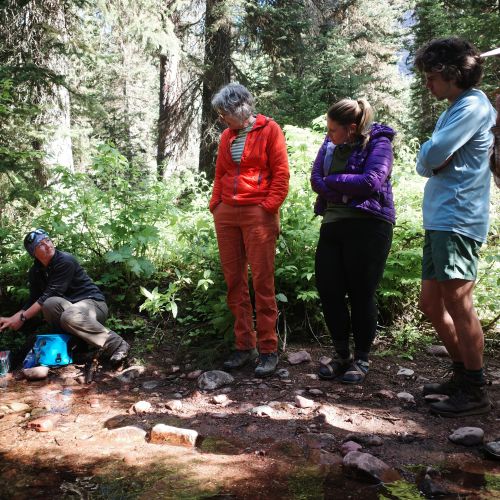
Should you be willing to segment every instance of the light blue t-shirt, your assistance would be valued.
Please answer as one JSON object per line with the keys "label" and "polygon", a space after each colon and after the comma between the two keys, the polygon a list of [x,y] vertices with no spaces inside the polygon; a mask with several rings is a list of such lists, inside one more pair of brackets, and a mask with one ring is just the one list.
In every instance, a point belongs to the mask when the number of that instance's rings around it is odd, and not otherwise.
{"label": "light blue t-shirt", "polygon": [[[463,92],[439,118],[431,138],[422,145],[417,160],[416,170],[422,176],[430,178],[425,185],[423,204],[423,224],[425,229],[432,230],[450,231],[464,235],[482,243],[486,241],[489,219],[490,172],[489,168],[488,151],[493,139],[491,128],[495,124],[496,113],[485,94],[478,89],[471,89]],[[439,171],[434,171],[452,155],[450,163]]]}

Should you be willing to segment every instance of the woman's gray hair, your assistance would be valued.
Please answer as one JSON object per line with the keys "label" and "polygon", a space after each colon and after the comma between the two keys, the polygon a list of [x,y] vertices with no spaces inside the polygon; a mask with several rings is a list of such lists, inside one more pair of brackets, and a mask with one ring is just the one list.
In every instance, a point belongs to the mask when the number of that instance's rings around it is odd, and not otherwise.
{"label": "woman's gray hair", "polygon": [[232,115],[242,121],[244,121],[254,114],[254,98],[245,86],[237,83],[230,83],[219,90],[213,97],[211,103],[213,108],[219,113]]}

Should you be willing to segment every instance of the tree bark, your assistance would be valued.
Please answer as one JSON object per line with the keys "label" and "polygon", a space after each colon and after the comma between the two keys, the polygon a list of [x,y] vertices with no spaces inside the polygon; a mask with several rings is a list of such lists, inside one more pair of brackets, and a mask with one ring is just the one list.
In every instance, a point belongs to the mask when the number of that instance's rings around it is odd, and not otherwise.
{"label": "tree bark", "polygon": [[205,46],[202,103],[201,135],[199,161],[199,170],[206,173],[207,179],[212,180],[215,174],[215,161],[219,137],[221,129],[217,115],[211,105],[211,100],[215,92],[230,81],[231,71],[231,28],[229,20],[225,17],[224,8],[225,0],[206,0],[205,27]]}

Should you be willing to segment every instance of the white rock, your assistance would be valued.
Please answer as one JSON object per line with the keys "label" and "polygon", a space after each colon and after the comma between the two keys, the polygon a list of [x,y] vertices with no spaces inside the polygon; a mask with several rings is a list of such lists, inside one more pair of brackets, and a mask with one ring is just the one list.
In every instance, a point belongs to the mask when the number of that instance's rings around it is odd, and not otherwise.
{"label": "white rock", "polygon": [[307,351],[303,350],[294,353],[290,353],[288,357],[288,362],[293,365],[294,365],[305,362],[310,362],[311,360],[311,356]]}
{"label": "white rock", "polygon": [[40,380],[45,379],[48,375],[49,371],[49,367],[45,366],[39,366],[31,368],[26,368],[22,370],[23,374],[27,380]]}
{"label": "white rock", "polygon": [[414,403],[415,401],[414,396],[411,394],[407,392],[400,392],[396,394],[398,398],[399,399],[408,403]]}
{"label": "white rock", "polygon": [[267,416],[271,417],[274,415],[274,411],[270,406],[266,405],[261,405],[263,406],[258,406],[251,409],[249,413],[259,416]]}
{"label": "white rock", "polygon": [[318,380],[318,378],[319,378],[317,374],[305,374],[305,376],[313,380]]}
{"label": "white rock", "polygon": [[175,400],[170,400],[165,403],[165,406],[169,409],[173,411],[177,411],[182,409],[183,405],[182,401],[181,401],[177,399],[173,399]]}
{"label": "white rock", "polygon": [[152,407],[151,403],[146,401],[137,401],[133,406],[133,410],[137,413],[142,413],[151,411]]}
{"label": "white rock", "polygon": [[475,427],[461,427],[453,432],[448,439],[456,444],[461,444],[467,446],[472,446],[477,445],[482,443],[484,439],[484,432],[481,428]]}
{"label": "white rock", "polygon": [[182,446],[194,447],[199,433],[190,429],[184,429],[162,424],[157,424],[152,428],[150,438],[150,443],[162,444],[166,444]]}
{"label": "white rock", "polygon": [[400,368],[398,372],[397,373],[398,376],[401,376],[410,377],[414,375],[414,370],[405,368]]}
{"label": "white rock", "polygon": [[298,408],[309,408],[314,407],[315,403],[314,401],[303,397],[299,395],[295,395],[295,403]]}
{"label": "white rock", "polygon": [[145,372],[145,367],[140,365],[134,365],[124,370],[119,374],[115,378],[123,383],[129,383],[136,378],[137,378]]}
{"label": "white rock", "polygon": [[224,394],[220,394],[218,395],[214,395],[212,399],[213,403],[218,404],[222,404],[228,402],[229,400],[228,396]]}
{"label": "white rock", "polygon": [[108,434],[113,440],[121,442],[142,441],[146,438],[146,432],[144,429],[134,426],[126,426],[108,430]]}

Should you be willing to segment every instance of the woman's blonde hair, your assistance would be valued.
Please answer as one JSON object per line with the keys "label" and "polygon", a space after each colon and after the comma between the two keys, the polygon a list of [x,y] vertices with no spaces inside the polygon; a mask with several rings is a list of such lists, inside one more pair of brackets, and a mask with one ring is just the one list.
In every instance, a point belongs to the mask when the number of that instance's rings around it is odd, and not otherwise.
{"label": "woman's blonde hair", "polygon": [[367,99],[342,99],[330,107],[327,113],[328,118],[342,126],[347,126],[353,123],[356,124],[355,136],[362,142],[364,148],[369,140],[369,135],[374,116],[373,110]]}

